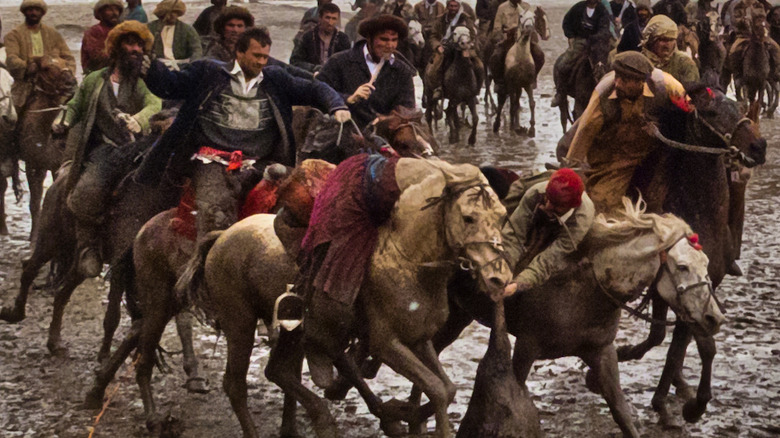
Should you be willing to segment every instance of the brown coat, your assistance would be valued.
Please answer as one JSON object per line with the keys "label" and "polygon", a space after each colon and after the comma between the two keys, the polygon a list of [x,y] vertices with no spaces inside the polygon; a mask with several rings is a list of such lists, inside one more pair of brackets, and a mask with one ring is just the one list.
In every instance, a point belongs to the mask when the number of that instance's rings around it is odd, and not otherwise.
{"label": "brown coat", "polygon": [[414,5],[414,16],[416,20],[420,22],[423,28],[424,36],[427,38],[429,34],[432,30],[436,19],[438,17],[446,12],[446,8],[440,1],[436,1],[433,5],[430,14],[426,4],[426,0],[423,0]]}

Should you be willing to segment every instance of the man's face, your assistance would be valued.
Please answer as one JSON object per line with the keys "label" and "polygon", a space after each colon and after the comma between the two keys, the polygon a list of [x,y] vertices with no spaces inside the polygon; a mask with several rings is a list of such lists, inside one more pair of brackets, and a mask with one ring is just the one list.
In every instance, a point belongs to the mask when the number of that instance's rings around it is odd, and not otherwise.
{"label": "man's face", "polygon": [[625,99],[634,100],[641,96],[644,88],[644,81],[639,79],[629,78],[616,73],[614,85],[618,98]]}
{"label": "man's face", "polygon": [[452,17],[454,17],[460,9],[460,5],[459,2],[455,1],[448,1],[447,3],[447,7],[448,15]]}
{"label": "man's face", "polygon": [[169,12],[164,16],[162,20],[165,25],[174,25],[178,19],[181,15],[181,13],[174,11],[170,11],[172,12]]}
{"label": "man's face", "polygon": [[239,38],[246,28],[246,24],[244,20],[237,18],[232,18],[225,23],[223,31],[223,37],[228,43],[235,44]]}
{"label": "man's face", "polygon": [[30,26],[37,25],[40,21],[44,14],[43,10],[38,7],[27,7],[23,12],[25,19],[25,23]]}
{"label": "man's face", "polygon": [[375,56],[381,58],[389,57],[396,49],[398,45],[398,33],[392,30],[385,30],[375,35],[370,42],[370,52]]}
{"label": "man's face", "polygon": [[111,5],[101,8],[98,12],[99,21],[105,25],[109,27],[113,27],[117,25],[119,21],[119,16],[121,15],[121,11],[118,7]]}
{"label": "man's face", "polygon": [[650,19],[651,15],[650,11],[647,9],[642,8],[642,9],[637,10],[637,15],[639,20],[643,23],[647,23]]}
{"label": "man's face", "polygon": [[248,78],[253,78],[259,75],[268,62],[271,46],[262,46],[257,40],[251,40],[246,52],[236,52],[236,60]]}
{"label": "man's face", "polygon": [[339,14],[334,12],[335,13],[324,13],[320,18],[319,24],[322,31],[326,33],[330,33],[334,31],[338,22],[339,18]]}
{"label": "man's face", "polygon": [[672,38],[663,37],[661,38],[657,38],[653,43],[650,48],[653,53],[661,58],[667,58],[672,54],[676,47],[676,39]]}
{"label": "man's face", "polygon": [[127,77],[137,77],[140,73],[140,68],[143,60],[144,48],[144,42],[137,34],[129,34],[122,37],[119,53],[118,66],[122,74]]}

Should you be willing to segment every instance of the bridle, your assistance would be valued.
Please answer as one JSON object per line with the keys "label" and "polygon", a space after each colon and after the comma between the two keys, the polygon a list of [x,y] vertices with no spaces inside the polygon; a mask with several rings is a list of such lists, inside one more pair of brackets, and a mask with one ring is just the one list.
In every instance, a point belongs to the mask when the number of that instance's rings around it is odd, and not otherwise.
{"label": "bridle", "polygon": [[[389,125],[388,128],[392,137],[388,143],[392,146],[395,142],[396,137],[399,135],[400,131],[406,128],[411,129],[415,138],[424,138],[416,124],[419,119],[402,117],[394,111],[393,115],[401,119],[401,123]],[[433,156],[433,151],[429,146],[421,155],[414,152],[410,152],[413,157],[420,158],[427,158]],[[372,134],[377,136],[377,120],[371,123],[372,129]]]}

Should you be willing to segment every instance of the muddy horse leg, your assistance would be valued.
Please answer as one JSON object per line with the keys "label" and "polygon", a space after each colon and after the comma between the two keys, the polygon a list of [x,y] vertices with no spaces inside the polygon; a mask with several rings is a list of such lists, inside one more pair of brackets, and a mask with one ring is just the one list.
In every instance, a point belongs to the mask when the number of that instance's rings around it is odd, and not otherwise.
{"label": "muddy horse leg", "polygon": [[691,339],[690,330],[686,323],[680,322],[676,323],[673,333],[672,341],[668,351],[666,360],[662,374],[651,403],[654,410],[659,413],[660,424],[666,429],[682,427],[679,422],[670,412],[666,400],[672,382],[682,367],[687,347]]}
{"label": "muddy horse leg", "polygon": [[124,292],[124,286],[125,282],[123,268],[119,264],[114,267],[109,286],[108,302],[103,323],[104,335],[97,358],[98,362],[102,362],[109,357],[113,337],[121,319],[121,302]]}
{"label": "muddy horse leg", "polygon": [[502,111],[507,99],[507,94],[502,92],[503,93],[498,93],[498,99],[497,108],[495,114],[495,118],[493,126],[493,132],[498,133],[500,127]]}
{"label": "muddy horse leg", "polygon": [[97,409],[101,408],[106,389],[108,385],[113,379],[116,373],[119,369],[126,359],[137,346],[140,338],[142,320],[135,320],[131,326],[130,331],[114,353],[104,361],[101,367],[97,372],[92,388],[86,393],[84,404],[84,408],[89,409]]}
{"label": "muddy horse leg", "polygon": [[449,144],[455,144],[459,142],[459,136],[460,122],[458,112],[458,106],[455,102],[450,101],[446,110],[446,120],[449,130]]}
{"label": "muddy horse leg", "polygon": [[616,351],[613,345],[609,344],[596,354],[586,356],[581,358],[590,366],[600,385],[600,392],[609,406],[613,418],[620,428],[625,437],[639,437],[638,431],[632,420],[631,410],[620,386],[618,364]]}
{"label": "muddy horse leg", "polygon": [[20,283],[20,290],[15,299],[14,308],[0,307],[0,319],[12,323],[19,322],[25,318],[26,310],[26,302],[34,281],[40,270],[43,266],[55,256],[56,248],[56,241],[52,240],[33,247],[33,252],[30,258],[22,261],[22,273]]}
{"label": "muddy horse leg", "polygon": [[695,338],[702,365],[702,372],[697,392],[696,397],[689,400],[683,405],[683,416],[686,422],[697,422],[701,417],[705,411],[708,403],[711,399],[711,391],[712,363],[717,350],[713,336],[696,335]]}
{"label": "muddy horse leg", "polygon": [[190,312],[184,311],[179,313],[175,317],[177,330],[182,347],[183,355],[183,366],[188,378],[185,386],[188,392],[205,394],[209,392],[208,384],[205,378],[199,376],[199,363],[194,351],[192,339],[192,322],[193,318]]}
{"label": "muddy horse leg", "polygon": [[0,171],[0,235],[8,235],[9,233],[6,222],[5,203],[4,199],[5,192],[8,186],[7,177]]}
{"label": "muddy horse leg", "polygon": [[[651,323],[649,335],[647,339],[636,345],[630,345],[622,346],[617,349],[618,359],[621,362],[631,360],[636,360],[640,359],[651,349],[659,345],[664,341],[666,334],[666,325],[658,323]],[[659,321],[665,321],[668,309],[668,304],[655,293],[652,300],[652,318]]]}
{"label": "muddy horse leg", "polygon": [[477,109],[476,104],[477,106],[477,99],[475,95],[469,102],[468,106],[472,117],[472,123],[471,132],[468,138],[468,145],[474,145],[476,141],[477,129],[478,123],[479,121]]}
{"label": "muddy horse leg", "polygon": [[527,132],[528,137],[535,138],[535,101],[533,91],[533,87],[529,85],[526,89],[526,93],[528,97],[529,105],[530,117],[529,124],[529,128]]}
{"label": "muddy horse leg", "polygon": [[50,324],[47,345],[48,350],[53,354],[58,355],[66,354],[66,348],[62,345],[61,336],[62,321],[65,308],[75,288],[83,282],[85,278],[77,272],[75,265],[70,268],[60,288],[56,291],[53,306],[52,320]]}
{"label": "muddy horse leg", "polygon": [[33,244],[37,241],[39,216],[43,192],[43,186],[44,180],[47,174],[47,170],[41,169],[28,168],[27,171],[28,186],[30,191],[30,199],[29,210],[30,210],[32,226],[31,227],[30,240]]}

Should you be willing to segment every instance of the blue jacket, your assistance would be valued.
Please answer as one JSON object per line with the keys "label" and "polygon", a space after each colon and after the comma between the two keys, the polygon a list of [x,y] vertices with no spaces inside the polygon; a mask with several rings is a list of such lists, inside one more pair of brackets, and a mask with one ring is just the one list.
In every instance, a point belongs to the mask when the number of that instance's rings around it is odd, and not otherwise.
{"label": "blue jacket", "polygon": [[[190,140],[189,135],[195,124],[198,112],[209,99],[216,98],[224,88],[229,87],[231,79],[227,64],[211,60],[198,60],[182,71],[170,71],[160,61],[153,61],[145,78],[146,85],[154,94],[162,98],[184,101],[174,122],[154,146],[138,170],[135,181],[151,185],[156,184],[169,161],[174,166],[186,165],[192,155],[202,146]],[[272,156],[272,160],[288,166],[294,166],[296,159],[296,147],[292,130],[292,105],[313,106],[327,113],[347,108],[342,97],[327,85],[319,81],[311,81],[291,76],[280,67],[266,66],[263,70],[263,79],[259,85],[269,96],[282,139],[282,143]]]}

